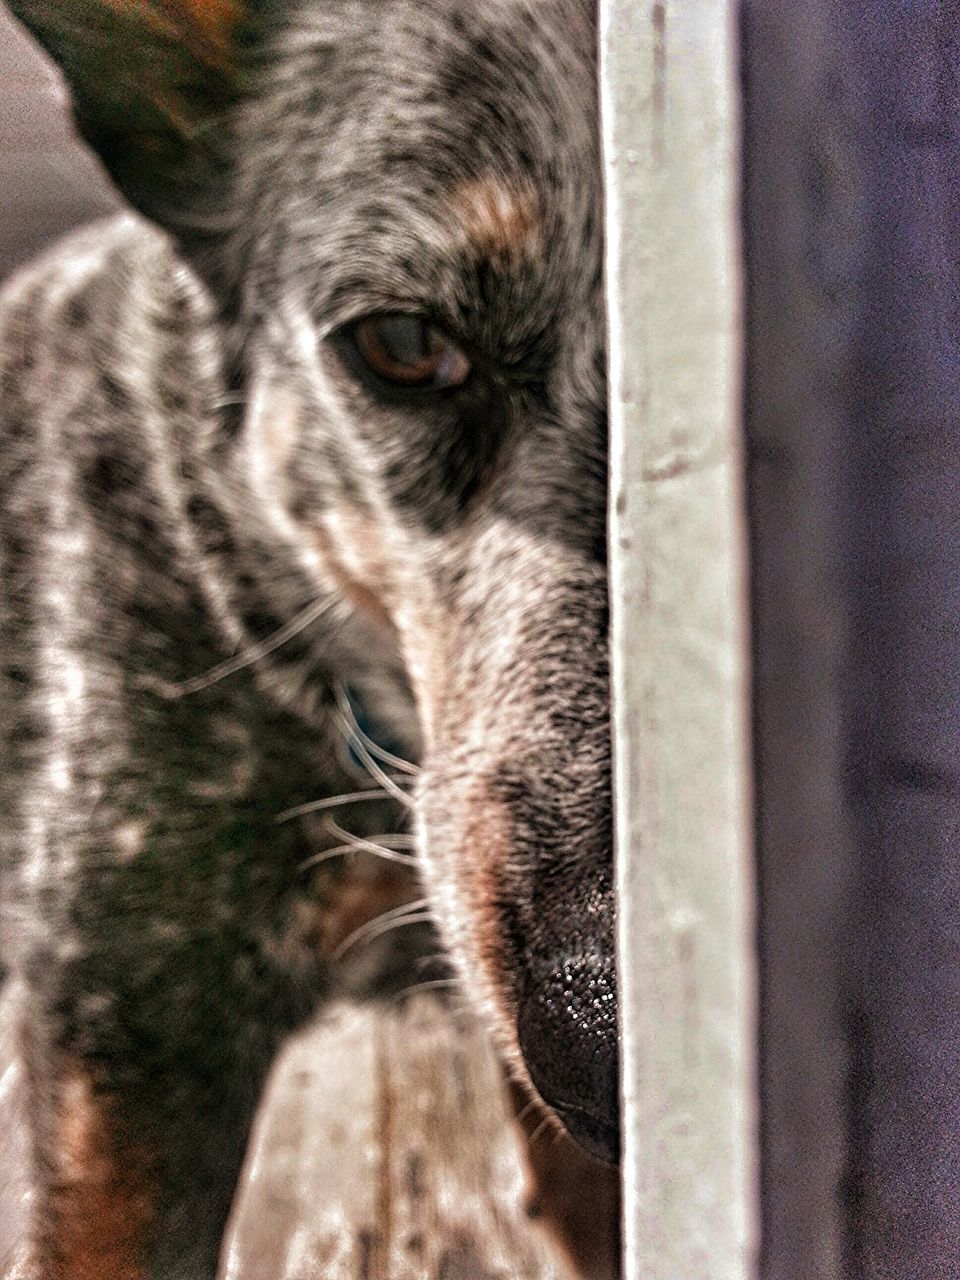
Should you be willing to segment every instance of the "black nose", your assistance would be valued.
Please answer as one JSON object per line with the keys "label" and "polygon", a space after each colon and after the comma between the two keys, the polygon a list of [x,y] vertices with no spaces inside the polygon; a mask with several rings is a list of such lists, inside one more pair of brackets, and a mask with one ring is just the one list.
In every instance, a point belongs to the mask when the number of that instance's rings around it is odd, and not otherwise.
{"label": "black nose", "polygon": [[619,1157],[619,1088],[616,987],[612,958],[599,959],[595,954],[583,953],[527,961],[525,995],[520,999],[518,1025],[520,1044],[532,1081],[544,1100],[556,1111],[572,1136],[589,1154],[613,1164]]}

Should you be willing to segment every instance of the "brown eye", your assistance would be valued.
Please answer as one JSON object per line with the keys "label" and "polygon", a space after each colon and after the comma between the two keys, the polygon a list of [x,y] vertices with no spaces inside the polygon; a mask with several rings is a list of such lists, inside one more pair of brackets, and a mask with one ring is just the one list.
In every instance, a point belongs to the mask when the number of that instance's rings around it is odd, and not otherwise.
{"label": "brown eye", "polygon": [[403,314],[389,314],[364,319],[354,326],[352,335],[358,354],[369,370],[379,378],[396,386],[413,389],[440,389],[458,387],[465,382],[471,371],[471,364],[467,356],[445,335],[422,317]]}

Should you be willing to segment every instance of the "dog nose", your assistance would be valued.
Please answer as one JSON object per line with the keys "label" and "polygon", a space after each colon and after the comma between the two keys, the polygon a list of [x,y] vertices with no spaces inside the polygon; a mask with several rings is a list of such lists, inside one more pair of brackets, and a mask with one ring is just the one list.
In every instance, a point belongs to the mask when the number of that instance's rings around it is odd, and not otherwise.
{"label": "dog nose", "polygon": [[554,1109],[574,1139],[591,1155],[613,1164],[619,1156],[619,1084],[616,983],[612,958],[598,960],[588,952],[555,958],[528,961],[525,993],[519,1002],[518,1031],[520,1044],[530,1076],[541,1097]]}

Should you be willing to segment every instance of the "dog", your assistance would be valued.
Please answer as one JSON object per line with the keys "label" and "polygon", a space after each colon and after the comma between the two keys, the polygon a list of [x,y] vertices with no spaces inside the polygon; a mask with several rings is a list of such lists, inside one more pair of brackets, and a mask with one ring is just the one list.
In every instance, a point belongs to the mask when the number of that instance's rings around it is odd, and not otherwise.
{"label": "dog", "polygon": [[[616,1162],[618,1127],[606,558],[607,453],[601,187],[594,0],[69,0],[14,0],[11,7],[64,69],[77,123],[132,210],[78,234],[14,278],[0,301],[0,658],[3,961],[27,996],[20,1036],[31,1085],[38,1274],[48,1280],[210,1280],[261,1083],[281,1041],[336,989],[337,953],[352,930],[331,854],[344,837],[382,844],[399,867],[382,894],[396,924],[429,912],[514,1081],[548,1108],[591,1155]],[[402,861],[410,853],[397,817],[409,808],[427,905],[410,904]],[[358,784],[358,763],[378,781]]]}

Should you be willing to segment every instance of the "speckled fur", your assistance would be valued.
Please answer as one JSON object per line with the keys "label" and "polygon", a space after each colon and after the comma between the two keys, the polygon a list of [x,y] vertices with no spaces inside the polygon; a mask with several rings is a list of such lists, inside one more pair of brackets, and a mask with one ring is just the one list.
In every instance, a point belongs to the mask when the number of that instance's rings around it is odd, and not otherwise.
{"label": "speckled fur", "polygon": [[[166,1280],[209,1278],[253,1107],[277,1043],[344,978],[332,958],[341,872],[302,867],[322,836],[316,818],[275,821],[284,810],[357,787],[333,715],[333,688],[345,681],[421,769],[415,804],[422,870],[436,921],[515,1074],[536,1084],[585,1142],[610,1146],[615,1129],[616,1045],[612,936],[605,558],[606,437],[593,11],[587,0],[485,0],[466,9],[450,0],[345,0],[248,7],[229,93],[200,38],[172,43],[202,83],[193,130],[174,129],[151,149],[97,103],[101,70],[86,71],[79,30],[25,0],[13,6],[68,67],[81,125],[140,211],[83,232],[17,277],[0,302],[0,561],[2,941],[4,960],[24,992],[24,1039],[35,1085],[41,1275],[85,1275],[57,1236],[57,1137],[63,1118],[62,1078],[83,1074],[121,1158],[142,1152],[149,1209],[135,1275]],[[475,375],[458,395],[399,403],[370,393],[342,356],[339,326],[366,313],[400,309],[427,311],[474,357]],[[302,616],[311,619],[287,643],[220,680],[197,680]],[[398,805],[348,807],[339,821],[360,834],[396,828]],[[133,38],[110,107],[140,91]],[[154,80],[166,65],[145,36]],[[138,13],[83,0],[97,14]]]}

